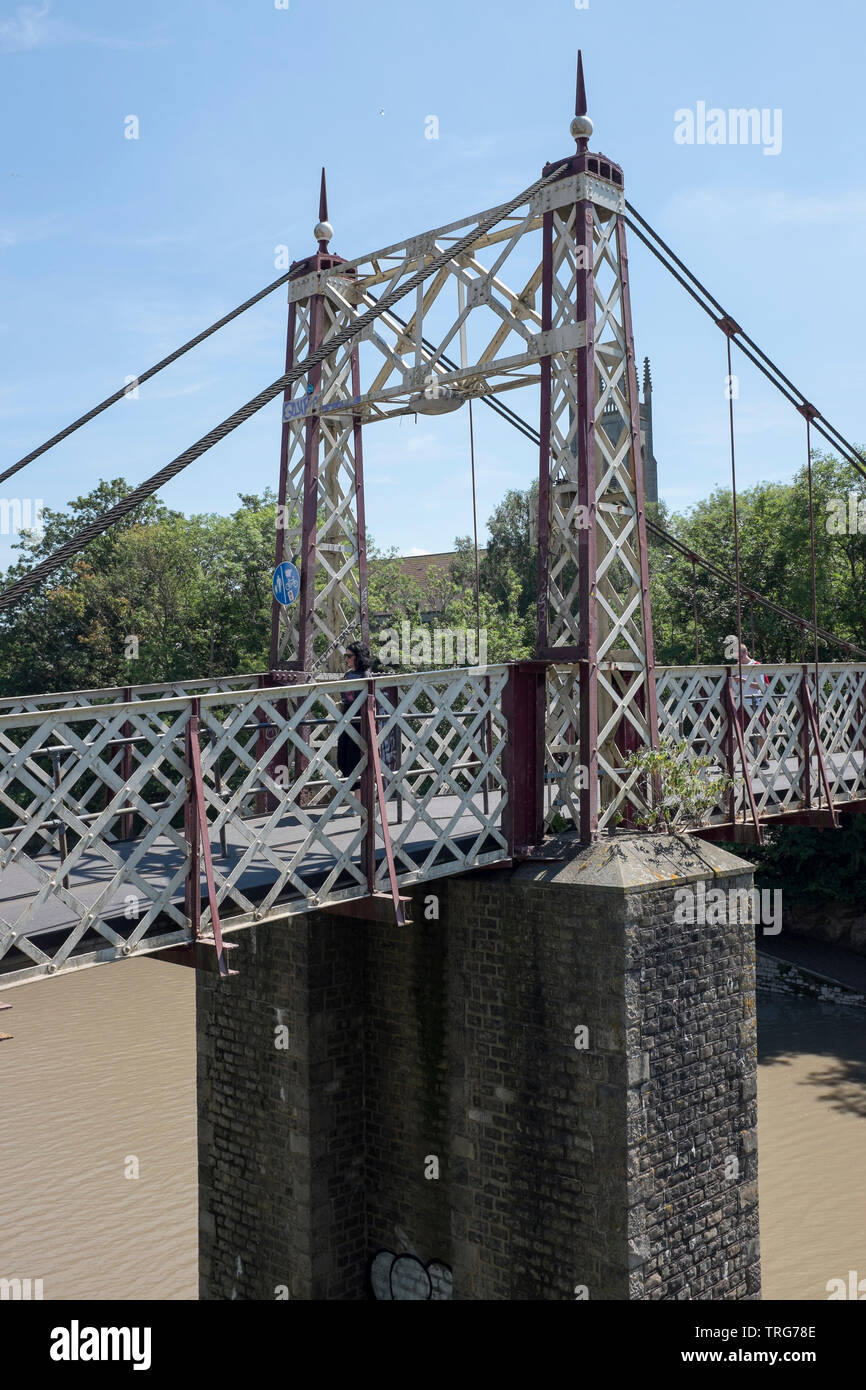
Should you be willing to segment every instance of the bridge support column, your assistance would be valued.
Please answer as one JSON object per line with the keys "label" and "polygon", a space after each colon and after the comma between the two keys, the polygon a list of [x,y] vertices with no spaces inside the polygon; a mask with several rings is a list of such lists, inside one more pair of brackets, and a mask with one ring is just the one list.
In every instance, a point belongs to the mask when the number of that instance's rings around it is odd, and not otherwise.
{"label": "bridge support column", "polygon": [[[746,1299],[759,1297],[753,927],[731,913],[729,889],[751,888],[751,867],[715,846],[673,837],[623,835],[588,847],[566,842],[563,860],[434,881],[416,888],[412,928],[317,913],[238,933],[237,976],[226,982],[200,974],[198,994],[202,1298],[274,1299],[282,1286],[299,1299],[619,1300]],[[712,888],[724,890],[722,918],[706,906]],[[289,1027],[289,1049],[274,1046],[280,1024]]]}
{"label": "bridge support column", "polygon": [[363,930],[353,921],[311,913],[239,933],[233,958],[243,957],[238,976],[223,982],[206,968],[197,971],[197,1058],[199,1126],[200,1298],[221,1300],[342,1299],[362,1296],[364,1266],[362,956]]}

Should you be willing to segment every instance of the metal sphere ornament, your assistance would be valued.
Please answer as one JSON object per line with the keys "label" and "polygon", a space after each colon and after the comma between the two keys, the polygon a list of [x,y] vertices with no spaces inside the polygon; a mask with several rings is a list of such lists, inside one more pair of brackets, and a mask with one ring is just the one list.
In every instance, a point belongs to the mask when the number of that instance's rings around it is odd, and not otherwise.
{"label": "metal sphere ornament", "polygon": [[587,114],[573,116],[570,126],[570,132],[574,140],[587,139],[593,134],[593,122]]}
{"label": "metal sphere ornament", "polygon": [[313,235],[317,241],[328,241],[333,237],[334,233],[333,228],[328,221],[321,221],[316,224]]}

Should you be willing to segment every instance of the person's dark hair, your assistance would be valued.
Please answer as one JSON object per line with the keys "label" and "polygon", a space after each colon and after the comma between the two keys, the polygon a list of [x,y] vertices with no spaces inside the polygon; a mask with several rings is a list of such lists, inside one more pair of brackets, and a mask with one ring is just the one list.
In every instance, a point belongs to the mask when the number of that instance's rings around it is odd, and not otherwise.
{"label": "person's dark hair", "polygon": [[367,646],[362,643],[356,642],[348,644],[346,650],[354,655],[356,664],[355,669],[360,672],[365,672],[371,669],[373,665],[373,659]]}

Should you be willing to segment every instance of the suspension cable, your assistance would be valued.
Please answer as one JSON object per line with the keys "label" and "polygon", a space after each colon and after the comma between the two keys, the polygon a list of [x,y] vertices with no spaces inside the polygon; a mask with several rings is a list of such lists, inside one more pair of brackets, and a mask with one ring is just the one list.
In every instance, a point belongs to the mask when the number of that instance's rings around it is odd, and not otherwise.
{"label": "suspension cable", "polygon": [[[815,686],[815,709],[816,727],[820,728],[820,712],[821,690],[819,670],[817,607],[816,555],[814,517],[812,461],[811,456],[811,420],[814,412],[812,406],[804,406],[801,411],[805,418],[806,434],[807,469],[809,498],[812,615],[813,619],[813,643]],[[819,779],[819,805],[821,796],[820,777]]]}
{"label": "suspension cable", "polygon": [[482,218],[471,231],[452,246],[448,247],[419,269],[402,285],[396,286],[350,324],[333,334],[314,351],[140,485],[107,512],[95,519],[43,561],[0,594],[0,610],[11,607],[33,588],[170,481],[215,444],[219,442],[279,394],[340,348],[357,337],[383,313],[417,288],[449,262],[463,254],[481,237],[531,198],[558,175],[555,168],[509,201]]}
{"label": "suspension cable", "polygon": [[[148,380],[251,307],[288,282],[291,273],[287,273],[250,298],[160,361],[133,379],[135,387]],[[0,474],[0,485],[37,458],[114,404],[125,397],[130,388],[131,383],[111,395],[38,447],[12,465]]]}
{"label": "suspension cable", "polygon": [[[721,320],[732,321],[719,302],[633,206],[627,199],[625,205],[629,215],[623,219],[641,241],[705,312],[721,327]],[[808,404],[808,399],[778,366],[739,325],[736,330],[736,346],[796,409]],[[866,457],[844,437],[822,413],[813,408],[813,428],[866,479]]]}
{"label": "suspension cable", "polygon": [[[647,518],[645,525],[657,538],[676,549],[682,556],[725,584],[731,585],[730,575],[722,568],[694,551],[670,532]],[[540,433],[515,411],[495,395],[479,394],[479,400],[535,445],[540,443]],[[753,605],[757,603],[777,616],[794,624],[802,630],[808,626],[807,621],[799,615],[770,599],[764,597],[745,585],[743,591]],[[866,649],[844,639],[828,629],[818,627],[817,630],[823,641],[836,645],[848,653],[866,658]],[[437,359],[449,370],[457,370],[458,364],[444,353],[439,353]],[[427,351],[436,354],[436,348],[430,340],[422,337],[422,343]],[[408,322],[395,313],[390,316],[404,328],[408,327]]]}
{"label": "suspension cable", "polygon": [[[314,353],[240,409],[87,527],[0,595],[0,610],[11,606],[40,581],[118,521],[313,366],[348,341],[445,263],[528,199],[555,174],[555,170],[474,228],[457,246],[444,252],[403,286],[383,297],[349,327],[334,335]],[[628,217],[624,219],[641,241],[717,324],[725,315],[721,305],[627,200]],[[797,409],[809,404],[793,384],[741,329],[737,346]],[[138,383],[148,379],[250,307],[289,280],[288,272],[138,377]],[[0,475],[1,483],[124,396],[126,388],[112,395]],[[730,576],[721,568],[695,552],[668,531],[647,518],[647,529],[714,577],[730,585]],[[813,427],[866,478],[861,455],[811,406]],[[493,396],[480,394],[479,399],[531,441],[538,444],[540,434],[509,407]],[[748,588],[749,599],[802,628],[807,625],[802,617]],[[866,657],[865,649],[818,625],[813,611],[814,634],[852,654]],[[451,371],[458,365],[441,352],[437,358]],[[747,343],[789,389],[785,388],[743,343]],[[689,279],[685,279],[664,257],[669,256]],[[428,351],[437,351],[425,337],[423,344]],[[405,326],[405,321],[393,313],[394,319]]]}
{"label": "suspension cable", "polygon": [[[727,354],[727,389],[729,412],[729,425],[732,495],[734,542],[734,562],[736,597],[737,639],[737,654],[739,689],[739,710],[741,727],[743,724],[744,704],[743,665],[741,581],[739,547],[738,506],[736,479],[734,414],[733,405],[734,397],[731,346],[731,336],[739,328],[733,321],[726,319],[720,325],[726,334]],[[751,661],[755,660],[754,653]]]}
{"label": "suspension cable", "polygon": [[[687,560],[696,564],[713,577],[730,586],[732,582],[731,577],[723,568],[691,549],[686,543],[658,524],[646,518],[646,528],[661,541],[672,547]],[[483,394],[477,398],[537,446],[540,442],[539,432],[507,405],[494,396]],[[742,590],[752,603],[757,603],[777,616],[794,624],[802,630],[808,626],[807,620],[776,602],[763,596],[745,585]],[[818,627],[817,631],[824,641],[837,646],[850,654],[866,658],[866,649],[844,639],[829,629]],[[438,358],[449,370],[456,368],[456,364],[441,353]],[[433,351],[433,345],[424,339],[424,346]]]}

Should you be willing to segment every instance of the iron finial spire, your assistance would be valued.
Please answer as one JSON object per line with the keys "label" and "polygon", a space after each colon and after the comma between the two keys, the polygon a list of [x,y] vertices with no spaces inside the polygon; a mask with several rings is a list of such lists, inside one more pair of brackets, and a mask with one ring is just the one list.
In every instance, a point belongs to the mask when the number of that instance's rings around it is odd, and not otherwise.
{"label": "iron finial spire", "polygon": [[587,107],[585,85],[582,61],[582,51],[578,50],[577,73],[575,107],[575,116],[587,115]]}
{"label": "iron finial spire", "polygon": [[322,166],[319,206],[319,220],[314,230],[314,236],[319,244],[319,252],[325,252],[329,249],[327,244],[333,236],[333,229],[328,220],[327,193],[325,168]]}
{"label": "iron finial spire", "polygon": [[578,150],[582,152],[588,148],[588,140],[593,131],[593,124],[587,113],[587,103],[581,51],[578,51],[575,105],[575,114],[570,127],[571,134],[577,143]]}

